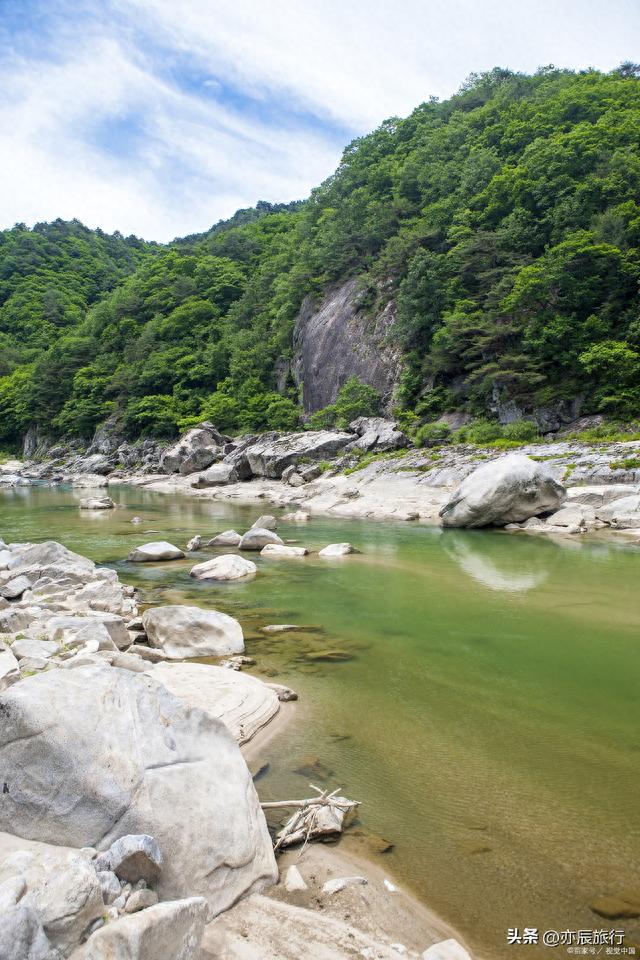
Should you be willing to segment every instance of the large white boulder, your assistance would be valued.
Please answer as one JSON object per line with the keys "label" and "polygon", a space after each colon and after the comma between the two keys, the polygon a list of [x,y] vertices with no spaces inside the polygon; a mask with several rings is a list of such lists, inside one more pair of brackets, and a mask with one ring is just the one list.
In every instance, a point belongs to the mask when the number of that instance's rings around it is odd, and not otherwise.
{"label": "large white boulder", "polygon": [[257,731],[269,722],[279,709],[279,700],[276,692],[257,678],[245,673],[207,664],[181,663],[159,663],[148,668],[148,673],[174,694],[184,700],[192,707],[198,707],[210,715],[224,722],[238,743],[242,744],[251,739]]}
{"label": "large white boulder", "polygon": [[283,545],[282,539],[274,532],[265,528],[253,527],[242,536],[239,546],[239,550],[249,550],[256,551],[260,550],[268,544],[274,544]]}
{"label": "large white boulder", "polygon": [[195,657],[212,656],[214,657],[244,652],[244,641],[242,629],[237,620],[225,614],[219,612],[186,605],[167,605],[149,609],[143,614],[142,621],[150,646],[161,649],[167,658],[173,660]]}
{"label": "large white boulder", "polygon": [[484,464],[467,476],[440,511],[443,527],[468,527],[500,526],[523,521],[531,517],[557,510],[564,499],[565,493],[564,487],[555,479],[545,463],[534,461],[522,454],[512,454]]}
{"label": "large white boulder", "polygon": [[198,897],[160,903],[139,912],[122,917],[105,925],[95,932],[84,945],[73,953],[71,960],[197,960],[207,916],[207,901]]}
{"label": "large white boulder", "polygon": [[107,851],[115,839],[131,834],[148,834],[158,842],[164,861],[157,888],[161,899],[200,895],[207,897],[212,915],[226,909],[241,896],[276,881],[277,870],[266,824],[248,770],[236,743],[223,723],[182,701],[149,676],[111,667],[86,666],[67,671],[57,670],[24,679],[0,695],[0,751],[3,781],[8,785],[0,804],[0,828],[30,839],[77,847],[91,846]]}
{"label": "large white boulder", "polygon": [[[118,649],[126,649],[131,643],[131,637],[121,616],[105,612],[92,612],[88,615],[82,616],[61,615],[51,617],[44,626],[44,630],[50,639],[61,645],[68,647],[78,647],[93,637],[104,640],[106,635]],[[109,644],[103,642],[100,649],[109,649]]]}
{"label": "large white boulder", "polygon": [[352,545],[346,542],[330,544],[320,550],[318,556],[327,558],[335,557],[342,557],[356,552]]}
{"label": "large white boulder", "polygon": [[139,546],[129,553],[128,560],[134,562],[145,562],[164,561],[184,558],[184,552],[174,545],[165,541],[152,542]]}
{"label": "large white boulder", "polygon": [[207,561],[197,564],[191,569],[190,574],[194,578],[202,580],[208,579],[220,581],[227,581],[247,578],[256,575],[257,567],[253,562],[236,555],[230,554],[219,556]]}

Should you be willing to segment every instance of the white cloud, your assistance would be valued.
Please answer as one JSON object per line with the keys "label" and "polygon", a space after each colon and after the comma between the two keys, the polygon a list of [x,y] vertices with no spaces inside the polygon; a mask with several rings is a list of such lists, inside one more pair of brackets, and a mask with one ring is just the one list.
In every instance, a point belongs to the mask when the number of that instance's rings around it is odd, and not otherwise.
{"label": "white cloud", "polygon": [[[3,160],[0,199],[3,223],[77,217],[89,224],[164,240],[201,229],[260,198],[281,201],[301,197],[332,171],[339,157],[338,141],[370,130],[389,115],[405,114],[429,95],[449,95],[469,72],[499,65],[528,71],[549,62],[578,67],[592,65],[607,69],[633,56],[640,34],[640,11],[635,0],[563,0],[531,0],[526,6],[509,0],[210,0],[63,0],[49,6],[63,13],[53,24],[55,61],[6,53],[0,64],[0,149]],[[188,83],[173,66],[186,61],[200,81]]]}

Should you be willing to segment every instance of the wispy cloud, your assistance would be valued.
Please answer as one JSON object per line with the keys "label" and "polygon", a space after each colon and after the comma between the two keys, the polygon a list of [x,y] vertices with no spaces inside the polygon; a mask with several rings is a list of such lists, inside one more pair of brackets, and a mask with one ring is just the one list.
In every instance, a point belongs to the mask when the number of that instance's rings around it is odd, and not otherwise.
{"label": "wispy cloud", "polygon": [[333,170],[345,143],[391,115],[404,114],[430,95],[448,95],[469,72],[499,64],[530,70],[543,63],[609,68],[632,57],[640,35],[640,12],[634,0],[610,0],[606,7],[596,0],[536,0],[524,7],[502,0],[296,0],[14,0],[0,3],[0,83],[1,227],[15,222],[77,217],[89,224],[164,240],[208,227],[211,223],[261,199],[280,201],[302,197]]}

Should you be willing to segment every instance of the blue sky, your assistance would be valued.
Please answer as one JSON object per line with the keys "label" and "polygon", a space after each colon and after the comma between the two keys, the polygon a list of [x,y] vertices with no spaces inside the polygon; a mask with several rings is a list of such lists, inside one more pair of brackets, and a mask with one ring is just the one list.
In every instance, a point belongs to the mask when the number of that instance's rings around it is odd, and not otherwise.
{"label": "blue sky", "polygon": [[544,64],[609,69],[626,60],[640,61],[640,3],[636,0],[437,0],[0,0],[0,154],[4,168],[0,183],[0,227],[75,216],[89,225],[164,241],[199,230],[259,200],[284,201],[303,197],[334,170],[344,145],[392,115],[404,115],[429,96],[448,97],[470,73],[498,65],[529,72]]}

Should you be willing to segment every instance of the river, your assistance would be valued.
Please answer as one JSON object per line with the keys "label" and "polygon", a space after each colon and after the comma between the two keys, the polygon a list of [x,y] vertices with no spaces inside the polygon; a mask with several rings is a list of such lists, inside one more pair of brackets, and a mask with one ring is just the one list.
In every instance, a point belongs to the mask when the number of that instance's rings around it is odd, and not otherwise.
{"label": "river", "polygon": [[[563,542],[496,531],[444,531],[428,526],[314,518],[309,524],[280,524],[279,534],[313,548],[348,539],[361,553],[333,562],[314,556],[295,561],[257,560],[259,576],[242,584],[213,585],[189,579],[190,560],[154,565],[129,564],[123,559],[134,546],[152,539],[167,539],[181,546],[196,532],[208,537],[226,528],[245,529],[262,510],[151,493],[135,488],[109,487],[120,509],[93,515],[78,510],[80,491],[26,486],[0,493],[0,536],[9,541],[52,539],[117,570],[122,579],[141,588],[146,602],[191,602],[229,612],[241,621],[257,673],[291,685],[301,694],[299,719],[265,748],[270,770],[257,784],[263,799],[309,795],[308,780],[340,786],[346,795],[362,801],[363,827],[395,844],[384,865],[462,933],[479,957],[514,957],[514,948],[507,945],[507,928],[571,929],[626,928],[631,940],[640,940],[639,921],[601,920],[588,907],[596,897],[640,887],[640,823],[638,812],[640,689],[640,554],[634,545],[567,539]],[[265,638],[258,628],[269,623],[295,623],[320,629]],[[529,957],[566,956],[566,950],[530,946]],[[140,526],[129,522],[136,513],[145,519]],[[316,657],[333,651],[333,660]]]}

